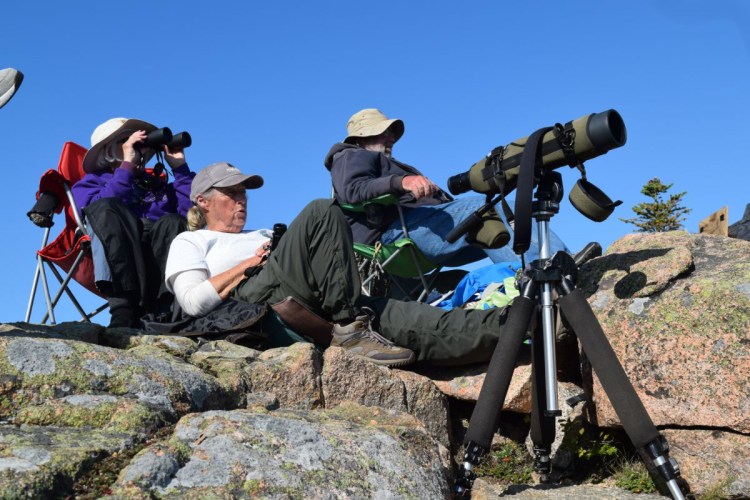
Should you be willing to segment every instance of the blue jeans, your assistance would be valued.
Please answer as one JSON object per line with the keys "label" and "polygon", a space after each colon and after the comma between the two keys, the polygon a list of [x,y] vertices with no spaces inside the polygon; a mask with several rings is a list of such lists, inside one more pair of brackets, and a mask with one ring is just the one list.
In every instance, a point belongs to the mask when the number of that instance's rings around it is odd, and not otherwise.
{"label": "blue jeans", "polygon": [[[483,196],[471,196],[457,199],[444,204],[405,209],[404,216],[410,238],[415,242],[427,259],[436,264],[451,267],[459,267],[489,257],[494,263],[503,262],[520,262],[520,257],[513,252],[511,243],[499,249],[483,249],[467,242],[464,235],[452,244],[445,241],[445,236],[458,224],[482,206],[486,202]],[[380,240],[384,243],[392,243],[404,236],[400,220],[396,220],[383,234]],[[537,232],[536,227],[532,227],[530,248],[524,255],[527,264],[538,257]],[[569,251],[560,238],[550,230],[549,238],[551,255],[560,250]],[[500,215],[512,236],[512,231],[500,209]]]}

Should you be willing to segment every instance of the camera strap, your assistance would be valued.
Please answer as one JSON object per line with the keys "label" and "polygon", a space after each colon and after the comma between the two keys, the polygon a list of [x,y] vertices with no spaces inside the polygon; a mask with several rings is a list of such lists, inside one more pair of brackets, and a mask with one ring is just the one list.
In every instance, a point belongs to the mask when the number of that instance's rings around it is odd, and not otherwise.
{"label": "camera strap", "polygon": [[513,250],[518,256],[523,254],[530,248],[531,233],[532,199],[534,184],[534,175],[537,167],[542,165],[542,139],[545,134],[554,128],[552,127],[545,127],[538,130],[529,136],[524,147],[520,163],[517,187],[517,194],[515,204],[515,211],[516,221],[514,232]]}

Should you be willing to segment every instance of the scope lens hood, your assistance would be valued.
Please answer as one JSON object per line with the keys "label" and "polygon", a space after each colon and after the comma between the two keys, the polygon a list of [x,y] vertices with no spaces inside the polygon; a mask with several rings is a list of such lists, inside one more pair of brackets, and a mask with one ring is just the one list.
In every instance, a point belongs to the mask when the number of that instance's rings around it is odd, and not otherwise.
{"label": "scope lens hood", "polygon": [[596,222],[601,222],[607,219],[611,215],[615,208],[623,202],[619,200],[614,202],[603,192],[598,187],[585,180],[579,179],[569,194],[569,199],[572,205],[584,216]]}
{"label": "scope lens hood", "polygon": [[595,149],[603,153],[615,148],[623,146],[627,139],[627,134],[624,122],[620,114],[614,108],[600,113],[592,114],[586,125],[586,129],[588,137]]}

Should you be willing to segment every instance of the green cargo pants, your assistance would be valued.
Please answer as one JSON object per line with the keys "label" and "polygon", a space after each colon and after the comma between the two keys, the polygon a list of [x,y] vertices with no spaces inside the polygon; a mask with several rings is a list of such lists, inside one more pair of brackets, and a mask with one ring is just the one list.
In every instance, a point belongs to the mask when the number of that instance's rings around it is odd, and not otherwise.
{"label": "green cargo pants", "polygon": [[418,360],[442,364],[463,364],[489,360],[507,316],[507,309],[473,310],[455,309],[448,311],[417,302],[406,302],[390,299],[361,296],[360,279],[356,268],[351,231],[343,213],[333,200],[315,200],[306,206],[291,224],[262,271],[255,277],[241,284],[235,291],[237,298],[258,303],[267,302],[272,304],[291,296],[312,310],[336,323],[349,323],[366,305],[377,313],[376,329],[385,337],[399,345],[414,350]]}

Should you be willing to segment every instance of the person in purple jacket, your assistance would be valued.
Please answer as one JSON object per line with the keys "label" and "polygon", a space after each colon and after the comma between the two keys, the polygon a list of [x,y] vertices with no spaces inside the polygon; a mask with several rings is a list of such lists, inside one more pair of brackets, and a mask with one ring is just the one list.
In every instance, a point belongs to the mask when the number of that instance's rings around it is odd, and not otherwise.
{"label": "person in purple jacket", "polygon": [[166,174],[157,175],[145,166],[156,152],[145,145],[146,136],[158,127],[138,119],[113,118],[98,126],[90,137],[92,145],[82,161],[86,175],[71,188],[76,202],[83,213],[91,234],[96,286],[108,299],[111,316],[109,327],[138,327],[144,313],[168,320],[174,298],[164,284],[164,272],[169,246],[176,235],[187,229],[185,216],[193,203],[189,200],[192,179],[195,175],[188,167],[183,150],[170,151],[169,147],[164,146],[164,157],[171,170],[173,179],[170,183]]}

